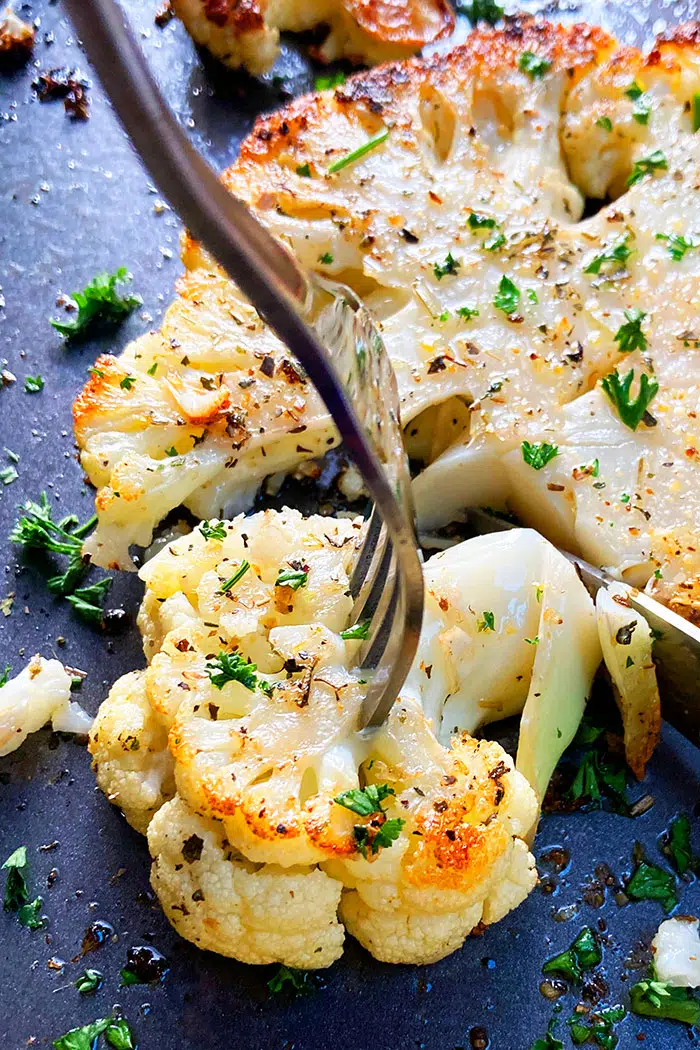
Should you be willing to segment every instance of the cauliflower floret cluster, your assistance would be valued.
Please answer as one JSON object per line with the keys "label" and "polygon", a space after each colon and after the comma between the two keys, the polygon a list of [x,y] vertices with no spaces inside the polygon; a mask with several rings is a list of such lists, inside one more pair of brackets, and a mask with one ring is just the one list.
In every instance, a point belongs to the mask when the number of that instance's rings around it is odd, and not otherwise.
{"label": "cauliflower floret cluster", "polygon": [[92,720],[77,703],[71,700],[71,677],[60,662],[56,659],[46,660],[37,654],[19,674],[0,686],[0,758],[14,751],[26,740],[27,736],[39,730],[50,720],[55,730],[76,733],[87,733],[92,724]]}
{"label": "cauliflower floret cluster", "polygon": [[379,959],[427,964],[455,950],[477,924],[495,922],[526,897],[537,877],[524,839],[537,817],[536,795],[500,746],[460,734],[446,747],[439,743],[419,699],[409,693],[396,704],[386,725],[372,734],[358,730],[364,683],[351,658],[358,641],[342,637],[351,623],[350,575],[364,532],[361,520],[312,517],[269,511],[230,522],[207,522],[165,548],[141,570],[147,589],[139,619],[149,667],[121,678],[101,708],[89,741],[99,784],[138,830],[146,831],[153,860],[152,883],[170,920],[183,935],[202,947],[252,963],[280,962],[306,968],[328,966],[341,955],[345,928]]}

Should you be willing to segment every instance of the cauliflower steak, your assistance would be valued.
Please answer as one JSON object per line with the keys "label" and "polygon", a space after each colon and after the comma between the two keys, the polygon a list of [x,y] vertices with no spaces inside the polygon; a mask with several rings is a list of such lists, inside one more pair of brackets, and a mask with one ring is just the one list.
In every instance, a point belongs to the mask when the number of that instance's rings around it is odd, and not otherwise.
{"label": "cauliflower steak", "polygon": [[[364,682],[352,667],[351,602],[347,584],[365,528],[361,520],[310,517],[286,509],[228,522],[209,521],[170,544],[140,570],[147,589],[139,619],[149,666],[120,678],[100,709],[89,741],[99,785],[139,831],[146,832],[153,860],[152,883],[173,926],[198,945],[252,963],[280,962],[299,967],[326,967],[341,955],[345,928],[378,958],[393,962],[430,963],[455,950],[477,924],[496,922],[526,897],[537,877],[525,840],[537,817],[537,796],[499,744],[476,740],[466,732],[443,732],[444,745],[433,730],[440,712],[425,716],[422,683],[430,683],[429,657],[439,681],[470,674],[469,647],[486,664],[478,618],[455,609],[454,568],[429,561],[425,575],[433,597],[423,656],[385,726],[371,734],[358,729]],[[569,716],[578,721],[600,656],[591,601],[574,577],[585,603],[558,626],[566,648],[583,638],[585,669],[572,685],[572,715],[561,714],[567,741]],[[501,580],[502,629],[521,644],[521,677],[537,683],[534,649],[525,638],[540,614],[522,614],[524,606],[539,604],[529,577],[522,582],[523,597],[508,613],[506,596],[520,585]],[[503,561],[503,539],[489,552],[481,543],[474,558],[490,560],[495,581]],[[511,544],[510,565],[528,553],[527,542]],[[532,685],[546,693],[549,682]]]}
{"label": "cauliflower steak", "polygon": [[[522,18],[497,31],[480,30],[448,55],[378,68],[259,120],[224,179],[307,264],[347,281],[364,298],[380,322],[398,380],[407,446],[424,468],[414,483],[421,523],[432,528],[457,517],[467,504],[507,507],[555,541],[654,593],[691,620],[700,616],[697,542],[700,385],[697,321],[700,282],[699,138],[693,100],[700,91],[700,31],[693,25],[668,32],[647,56],[617,43],[599,28],[557,26]],[[180,502],[206,517],[244,509],[266,475],[292,470],[337,439],[323,406],[293,361],[199,246],[188,240],[183,254],[187,271],[161,331],[134,343],[118,361],[105,357],[74,406],[83,465],[97,487],[98,528],[87,549],[98,563],[129,566],[128,543],[148,543],[154,524]],[[614,198],[594,215],[583,219],[584,197]],[[353,151],[376,140],[376,145],[353,160]]]}

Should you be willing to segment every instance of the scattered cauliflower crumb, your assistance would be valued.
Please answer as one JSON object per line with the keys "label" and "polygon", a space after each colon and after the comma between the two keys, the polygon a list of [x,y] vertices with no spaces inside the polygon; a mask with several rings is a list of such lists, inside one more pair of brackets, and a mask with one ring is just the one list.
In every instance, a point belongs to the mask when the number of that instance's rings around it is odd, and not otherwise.
{"label": "scattered cauliflower crumb", "polygon": [[679,916],[662,922],[652,942],[652,950],[654,954],[654,970],[659,981],[678,987],[700,987],[700,947],[699,920],[691,916]]}
{"label": "scattered cauliflower crumb", "polygon": [[51,719],[54,729],[74,733],[87,733],[91,728],[92,720],[81,707],[70,699],[71,678],[58,660],[45,660],[37,654],[23,670],[0,689],[0,758],[16,750],[30,734],[37,731]]}

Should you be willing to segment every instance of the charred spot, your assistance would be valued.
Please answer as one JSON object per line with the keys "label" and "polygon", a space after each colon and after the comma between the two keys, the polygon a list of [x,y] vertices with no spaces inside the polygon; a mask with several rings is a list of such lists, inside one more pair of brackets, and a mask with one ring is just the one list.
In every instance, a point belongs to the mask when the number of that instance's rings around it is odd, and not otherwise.
{"label": "charred spot", "polygon": [[195,834],[193,834],[183,842],[181,853],[185,861],[190,864],[200,860],[204,844],[203,839]]}
{"label": "charred spot", "polygon": [[305,371],[298,362],[292,362],[289,358],[284,358],[277,367],[277,372],[282,374],[289,384],[293,384],[305,385],[307,381],[307,375]]}
{"label": "charred spot", "polygon": [[209,702],[207,706],[208,708],[209,714],[212,721],[217,721],[218,717],[219,707],[213,703]]}
{"label": "charred spot", "polygon": [[437,355],[430,363],[427,371],[428,375],[434,374],[441,371],[445,370],[447,366],[446,363],[446,359],[445,355]]}
{"label": "charred spot", "polygon": [[270,378],[274,375],[275,367],[275,359],[270,355],[266,355],[262,361],[259,369],[266,377]]}
{"label": "charred spot", "polygon": [[175,643],[175,648],[180,652],[187,652],[191,650],[191,646],[189,641],[185,638],[180,640]]}

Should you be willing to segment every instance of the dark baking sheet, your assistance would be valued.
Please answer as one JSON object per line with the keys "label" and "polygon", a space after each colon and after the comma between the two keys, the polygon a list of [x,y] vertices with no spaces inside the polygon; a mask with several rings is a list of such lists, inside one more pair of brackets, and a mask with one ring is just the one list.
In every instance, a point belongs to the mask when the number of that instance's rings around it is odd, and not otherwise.
{"label": "dark baking sheet", "polygon": [[[27,844],[36,888],[44,897],[49,929],[34,934],[0,915],[0,1045],[6,1049],[49,1045],[54,1037],[121,1004],[144,1049],[337,1050],[452,1050],[471,1047],[475,1028],[486,1029],[492,1050],[526,1050],[545,1030],[554,1010],[538,991],[542,960],[570,942],[583,924],[598,924],[604,932],[606,1003],[626,1002],[625,987],[643,974],[628,967],[664,916],[657,903],[617,907],[611,890],[600,909],[583,902],[583,888],[602,861],[619,877],[630,870],[632,843],[640,839],[653,859],[659,861],[657,838],[675,812],[697,807],[700,755],[667,728],[642,789],[656,799],[652,810],[634,821],[609,813],[544,818],[536,843],[537,857],[557,843],[571,851],[572,862],[550,895],[536,890],[522,907],[442,963],[428,968],[390,967],[375,962],[350,940],[343,960],[322,976],[317,994],[295,1002],[270,997],[265,984],[274,968],[252,969],[197,950],[174,935],[149,891],[147,847],[96,789],[85,748],[43,731],[0,763],[0,862],[21,843]],[[37,70],[76,64],[90,75],[59,7],[47,0],[15,7],[39,25],[34,61],[20,71],[0,74],[0,283],[5,304],[0,310],[0,353],[19,382],[0,391],[0,467],[10,463],[2,446],[20,455],[18,481],[0,489],[0,536],[7,536],[20,500],[46,489],[59,506],[88,517],[93,495],[83,483],[71,435],[70,403],[100,349],[117,350],[159,320],[178,272],[178,223],[172,213],[153,210],[157,197],[94,82],[89,123],[69,121],[60,102],[39,104],[30,88]],[[312,72],[291,43],[265,84],[225,73],[196,54],[178,22],[160,30],[152,24],[156,1],[126,3],[167,96],[201,149],[220,167],[230,162],[256,114],[311,86]],[[15,594],[11,616],[0,616],[0,663],[19,669],[36,650],[89,671],[81,699],[94,712],[113,680],[142,661],[134,623],[120,636],[95,635],[46,594],[39,568],[20,564],[6,542],[0,598]],[[58,292],[81,288],[97,271],[128,265],[145,307],[111,336],[67,350],[47,322]],[[549,6],[551,17],[590,17],[637,41],[691,14],[692,3],[644,5],[622,0],[617,4]],[[172,969],[161,986],[118,989],[128,946],[150,943],[166,954]],[[643,1044],[649,1050],[685,1046],[695,1038],[682,1027],[629,1017],[619,1026],[620,1050]],[[96,919],[112,923],[116,939],[76,962],[85,928]],[[137,579],[122,574],[115,582],[110,603],[135,611],[140,589]],[[106,975],[104,987],[92,998],[81,998],[71,983],[87,964]],[[700,890],[694,881],[684,887],[680,911],[700,912]],[[24,394],[23,377],[41,372],[47,382],[42,394]],[[562,998],[562,1018],[569,1016],[577,996]],[[564,1023],[557,1034],[571,1047]]]}

